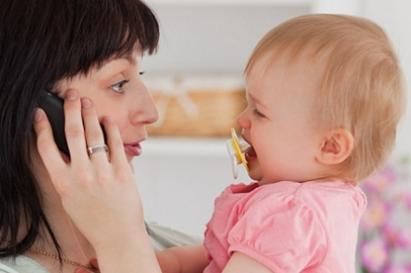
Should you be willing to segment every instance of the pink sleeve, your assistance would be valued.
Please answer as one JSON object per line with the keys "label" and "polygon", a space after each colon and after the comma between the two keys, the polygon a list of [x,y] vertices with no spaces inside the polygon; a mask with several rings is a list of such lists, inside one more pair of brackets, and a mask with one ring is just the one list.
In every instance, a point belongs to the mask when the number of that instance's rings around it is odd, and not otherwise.
{"label": "pink sleeve", "polygon": [[318,218],[312,209],[298,201],[292,200],[281,202],[266,199],[268,200],[260,200],[259,205],[250,208],[244,213],[228,235],[229,249],[230,253],[237,251],[242,253],[254,259],[276,273],[281,273],[300,272],[307,268],[320,263],[324,256],[326,251],[327,242],[323,227]]}

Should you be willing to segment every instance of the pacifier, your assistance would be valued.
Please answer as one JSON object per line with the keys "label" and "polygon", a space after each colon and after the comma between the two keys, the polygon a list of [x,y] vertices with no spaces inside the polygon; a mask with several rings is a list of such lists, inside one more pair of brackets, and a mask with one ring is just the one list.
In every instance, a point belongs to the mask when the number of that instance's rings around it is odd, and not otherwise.
{"label": "pacifier", "polygon": [[234,128],[231,128],[231,139],[227,140],[226,142],[227,148],[230,158],[233,176],[235,180],[238,176],[238,166],[241,165],[248,171],[247,162],[244,151],[246,150],[249,145],[243,141],[240,143],[239,139]]}

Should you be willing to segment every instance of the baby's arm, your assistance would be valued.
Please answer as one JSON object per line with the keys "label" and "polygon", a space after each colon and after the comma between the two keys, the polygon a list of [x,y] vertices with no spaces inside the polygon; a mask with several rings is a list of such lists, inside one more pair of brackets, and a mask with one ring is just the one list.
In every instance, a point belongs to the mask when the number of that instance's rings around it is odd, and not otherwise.
{"label": "baby's arm", "polygon": [[256,273],[273,273],[273,272],[263,265],[252,258],[246,255],[239,252],[234,252],[230,259],[226,265],[223,271],[223,273],[247,273],[251,272]]}
{"label": "baby's arm", "polygon": [[207,254],[205,248],[201,245],[196,246],[190,246],[174,247],[161,251],[155,252],[162,271],[162,273],[201,273],[208,263],[208,259]]}

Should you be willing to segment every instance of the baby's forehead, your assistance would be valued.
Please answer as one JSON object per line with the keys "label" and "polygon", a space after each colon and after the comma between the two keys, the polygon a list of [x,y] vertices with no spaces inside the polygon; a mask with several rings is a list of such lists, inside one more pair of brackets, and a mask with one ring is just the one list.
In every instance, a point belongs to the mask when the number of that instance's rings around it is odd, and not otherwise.
{"label": "baby's forehead", "polygon": [[246,78],[253,69],[259,72],[259,73],[264,72],[274,65],[282,67],[284,69],[291,69],[297,66],[306,66],[307,68],[313,67],[317,68],[326,64],[330,61],[330,55],[331,49],[323,48],[320,51],[317,47],[310,45],[302,46],[300,47],[296,45],[290,45],[290,47],[273,47],[260,54],[255,55],[253,59],[249,63],[245,71]]}
{"label": "baby's forehead", "polygon": [[283,84],[295,84],[295,82],[302,81],[306,83],[311,82],[315,82],[320,83],[324,76],[329,60],[328,54],[318,54],[311,49],[304,49],[297,52],[286,50],[272,50],[258,57],[245,72],[245,78],[246,86],[261,86],[267,79],[271,81],[283,81]]}

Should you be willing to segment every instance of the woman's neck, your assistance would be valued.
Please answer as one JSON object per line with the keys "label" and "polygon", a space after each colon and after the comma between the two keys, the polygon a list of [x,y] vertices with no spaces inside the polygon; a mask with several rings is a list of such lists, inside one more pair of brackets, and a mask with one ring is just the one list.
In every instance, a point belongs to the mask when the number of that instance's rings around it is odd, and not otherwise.
{"label": "woman's neck", "polygon": [[[88,264],[91,258],[95,258],[95,253],[93,247],[75,226],[64,210],[61,204],[57,204],[57,202],[44,202],[43,210],[55,237],[60,246],[64,256],[71,260],[76,261],[82,264]],[[44,250],[50,252],[55,253],[55,248],[50,235],[43,228],[42,235],[42,240],[35,247],[39,250]]]}
{"label": "woman's neck", "polygon": [[[76,227],[74,225],[64,209],[59,196],[55,189],[43,164],[40,158],[36,158],[39,154],[33,155],[34,163],[33,169],[37,182],[43,211],[52,230],[55,237],[61,248],[63,256],[71,260],[84,264],[88,264],[90,259],[95,257],[95,252],[92,246]],[[34,244],[33,249],[56,253],[56,250],[51,237],[45,227],[41,229],[41,233],[38,240]]]}

